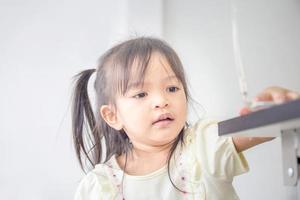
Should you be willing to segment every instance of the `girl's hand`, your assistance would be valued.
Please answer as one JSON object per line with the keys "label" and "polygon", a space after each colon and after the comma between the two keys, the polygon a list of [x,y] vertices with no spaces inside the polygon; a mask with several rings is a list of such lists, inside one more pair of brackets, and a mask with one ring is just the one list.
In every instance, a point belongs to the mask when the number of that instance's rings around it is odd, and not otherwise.
{"label": "girl's hand", "polygon": [[[288,101],[295,100],[300,98],[300,94],[294,91],[289,90],[284,88],[273,86],[275,87],[269,87],[264,90],[255,97],[254,101],[266,101],[273,102],[277,104],[280,104]],[[233,137],[233,141],[238,152],[241,152],[252,147],[257,145],[271,140],[275,138],[273,137]],[[244,115],[248,114],[252,112],[250,108],[246,107],[245,107],[240,110],[240,115]]]}
{"label": "girl's hand", "polygon": [[[264,90],[255,97],[253,101],[260,101],[273,102],[276,104],[280,104],[289,101],[293,100],[298,99],[300,98],[300,93],[283,88],[275,86],[271,87],[269,87]],[[251,112],[251,109],[247,107],[243,107],[240,111],[240,115],[245,115]]]}

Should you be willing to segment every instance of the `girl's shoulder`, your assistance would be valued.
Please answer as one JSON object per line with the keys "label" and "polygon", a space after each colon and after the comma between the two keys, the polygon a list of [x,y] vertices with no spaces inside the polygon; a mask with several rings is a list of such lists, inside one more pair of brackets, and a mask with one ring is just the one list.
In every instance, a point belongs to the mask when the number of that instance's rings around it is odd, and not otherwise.
{"label": "girl's shoulder", "polygon": [[194,142],[195,142],[196,138],[200,138],[204,139],[207,137],[216,137],[218,136],[218,132],[217,125],[218,121],[214,119],[211,119],[207,118],[205,119],[201,119],[192,125],[187,127],[185,130],[184,136],[184,140],[186,144],[190,144]]}
{"label": "girl's shoulder", "polygon": [[241,174],[249,170],[248,168],[248,164],[242,153],[237,152],[231,137],[219,136],[218,133],[218,121],[211,119],[205,119],[199,121],[192,126],[186,129],[184,138],[185,150],[185,154],[188,158],[188,160],[194,160],[201,165],[201,169],[214,177],[224,180],[232,180],[233,176]]}
{"label": "girl's shoulder", "polygon": [[115,194],[116,189],[112,181],[112,179],[110,175],[110,169],[112,169],[110,162],[106,162],[108,163],[103,163],[95,165],[94,169],[90,171],[82,178],[75,194],[75,200],[93,199],[97,199],[105,197],[108,197],[104,199],[111,199],[112,197],[111,195]]}

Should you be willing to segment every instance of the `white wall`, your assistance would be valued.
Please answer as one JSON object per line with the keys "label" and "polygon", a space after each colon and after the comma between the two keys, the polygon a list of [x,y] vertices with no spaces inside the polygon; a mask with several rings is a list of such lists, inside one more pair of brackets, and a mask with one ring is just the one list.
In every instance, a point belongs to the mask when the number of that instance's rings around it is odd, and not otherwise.
{"label": "white wall", "polygon": [[[0,89],[1,93],[0,106],[0,189],[1,199],[25,200],[72,199],[76,188],[80,179],[83,175],[78,165],[72,145],[70,113],[71,77],[81,70],[89,68],[95,68],[97,58],[113,44],[131,36],[142,35],[143,32],[154,36],[161,36],[162,29],[161,25],[162,5],[160,0],[144,2],[117,0],[110,1],[100,0],[89,1],[69,0],[60,1],[16,0],[0,0]],[[150,5],[153,9],[149,10]]]}
{"label": "white wall", "polygon": [[[207,110],[207,116],[222,119],[237,116],[239,109],[242,105],[234,63],[230,14],[230,1],[216,0],[188,0],[183,3],[179,0],[166,0],[164,6],[165,10],[164,21],[164,36],[179,53],[187,70],[194,97]],[[243,58],[251,98],[265,87],[272,85],[278,85],[300,91],[300,59],[299,55],[300,49],[300,42],[299,38],[300,32],[300,2],[291,0],[282,1],[278,0],[261,0],[243,1],[233,0],[237,9],[237,15],[240,37],[241,53]],[[283,185],[280,146],[280,138],[265,145],[259,146],[245,153],[250,165],[250,173],[237,177],[234,184],[241,199],[245,200],[256,199],[266,199],[279,200],[286,199],[286,189]]]}
{"label": "white wall", "polygon": [[111,45],[110,43],[126,29],[119,27],[127,27],[123,19],[124,13],[127,8],[126,3],[114,1],[90,1],[86,2],[70,0],[60,1],[44,1],[32,0],[22,1],[0,0],[0,7],[0,89],[1,93],[0,114],[0,189],[1,199],[25,200],[72,199],[79,180],[82,176],[72,147],[70,127],[70,109],[69,104],[72,76],[80,70],[94,67],[99,56]]}

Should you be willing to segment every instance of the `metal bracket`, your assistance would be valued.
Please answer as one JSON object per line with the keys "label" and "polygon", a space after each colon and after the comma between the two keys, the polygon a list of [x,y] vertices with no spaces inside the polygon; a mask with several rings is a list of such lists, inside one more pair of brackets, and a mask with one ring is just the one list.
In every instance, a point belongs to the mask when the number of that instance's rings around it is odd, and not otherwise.
{"label": "metal bracket", "polygon": [[298,181],[299,174],[298,165],[298,161],[300,157],[300,128],[295,128],[291,129],[281,130],[282,148],[282,153],[283,173],[284,185],[289,186],[296,186]]}

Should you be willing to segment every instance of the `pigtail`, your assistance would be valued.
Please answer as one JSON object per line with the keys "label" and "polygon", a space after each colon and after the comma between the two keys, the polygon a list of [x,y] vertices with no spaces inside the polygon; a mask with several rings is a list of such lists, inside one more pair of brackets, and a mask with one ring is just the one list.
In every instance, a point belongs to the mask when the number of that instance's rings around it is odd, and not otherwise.
{"label": "pigtail", "polygon": [[88,161],[87,165],[95,166],[95,160],[100,160],[100,158],[96,159],[95,156],[100,156],[94,154],[91,152],[95,147],[95,146],[99,145],[101,150],[100,134],[96,127],[96,123],[95,118],[90,102],[88,95],[88,82],[91,76],[96,70],[94,69],[88,69],[90,70],[85,70],[81,72],[74,77],[76,82],[75,83],[74,91],[73,95],[72,114],[72,132],[74,145],[76,152],[77,157],[80,164],[81,168],[85,171],[86,161]]}

